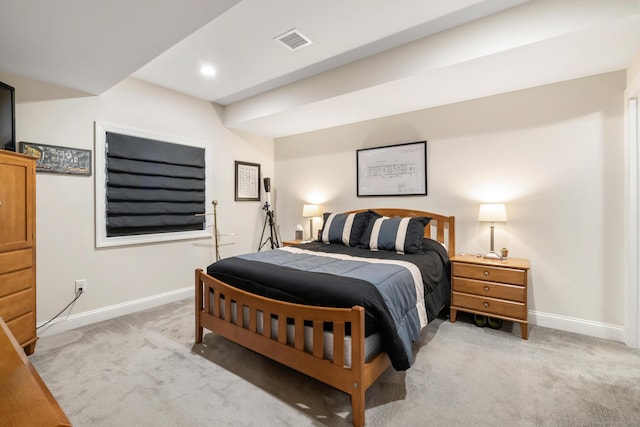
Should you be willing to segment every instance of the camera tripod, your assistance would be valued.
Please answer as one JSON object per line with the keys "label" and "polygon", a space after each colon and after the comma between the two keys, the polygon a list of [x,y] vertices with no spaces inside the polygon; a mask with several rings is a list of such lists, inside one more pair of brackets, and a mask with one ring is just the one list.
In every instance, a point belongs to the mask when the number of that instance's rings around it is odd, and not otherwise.
{"label": "camera tripod", "polygon": [[[270,243],[271,250],[280,247],[276,226],[275,219],[275,215],[274,211],[270,209],[268,201],[263,207],[266,212],[265,222],[264,223],[262,233],[260,240],[262,242],[257,250],[259,251],[268,243]],[[267,225],[269,226],[269,236],[263,241]]]}

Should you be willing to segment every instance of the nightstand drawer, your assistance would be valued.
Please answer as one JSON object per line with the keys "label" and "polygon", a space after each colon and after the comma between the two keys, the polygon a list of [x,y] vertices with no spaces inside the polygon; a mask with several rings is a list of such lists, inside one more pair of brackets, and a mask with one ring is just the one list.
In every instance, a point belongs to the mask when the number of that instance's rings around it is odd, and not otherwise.
{"label": "nightstand drawer", "polygon": [[520,285],[524,285],[526,282],[526,270],[496,267],[492,266],[457,263],[457,262],[453,264],[453,276],[482,280],[506,283]]}
{"label": "nightstand drawer", "polygon": [[478,296],[453,292],[452,295],[452,305],[462,310],[467,309],[473,310],[484,313],[524,320],[526,319],[526,307],[524,303],[514,302],[482,297]]}
{"label": "nightstand drawer", "polygon": [[453,277],[452,289],[455,291],[489,297],[510,300],[525,303],[526,291],[524,286],[504,284],[500,283],[476,280],[457,277]]}
{"label": "nightstand drawer", "polygon": [[283,247],[293,246],[309,242],[308,240],[291,240],[289,241],[283,241],[282,244]]}

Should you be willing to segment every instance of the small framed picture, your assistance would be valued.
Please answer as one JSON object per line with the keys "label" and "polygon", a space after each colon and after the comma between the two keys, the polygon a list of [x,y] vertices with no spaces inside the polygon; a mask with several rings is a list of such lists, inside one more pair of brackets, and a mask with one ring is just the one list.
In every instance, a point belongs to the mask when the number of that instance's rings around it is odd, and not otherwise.
{"label": "small framed picture", "polygon": [[36,163],[36,172],[91,176],[92,170],[91,150],[73,148],[27,142],[20,142],[19,147],[20,152],[37,158]]}
{"label": "small framed picture", "polygon": [[260,164],[239,161],[235,161],[235,201],[260,201],[260,187],[259,183],[260,177]]}

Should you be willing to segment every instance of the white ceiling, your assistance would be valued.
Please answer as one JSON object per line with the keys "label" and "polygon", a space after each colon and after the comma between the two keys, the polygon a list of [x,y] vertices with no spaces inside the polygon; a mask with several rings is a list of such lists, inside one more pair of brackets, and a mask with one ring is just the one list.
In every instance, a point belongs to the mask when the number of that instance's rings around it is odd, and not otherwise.
{"label": "white ceiling", "polygon": [[[191,0],[57,0],[0,0],[0,79],[15,86],[19,101],[100,94],[130,76],[226,106],[224,121],[230,127],[270,137],[279,137],[359,121],[625,68],[640,49],[640,0],[389,0],[219,0],[213,1]],[[273,38],[294,28],[312,40],[312,44],[291,52]],[[212,78],[200,75],[199,68],[207,63],[218,71]]]}

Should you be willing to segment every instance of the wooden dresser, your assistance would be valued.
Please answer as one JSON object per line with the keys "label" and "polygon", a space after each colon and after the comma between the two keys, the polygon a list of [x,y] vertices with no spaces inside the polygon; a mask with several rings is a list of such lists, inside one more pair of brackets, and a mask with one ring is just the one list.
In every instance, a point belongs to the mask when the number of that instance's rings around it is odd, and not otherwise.
{"label": "wooden dresser", "polygon": [[35,159],[21,154],[0,150],[0,315],[5,321],[15,338],[28,355],[35,351],[36,335],[36,281],[35,214]]}
{"label": "wooden dresser", "polygon": [[23,351],[2,319],[0,319],[0,425],[16,427],[27,426],[50,427],[57,426],[72,426],[67,417],[33,366],[29,361]]}
{"label": "wooden dresser", "polygon": [[458,310],[512,321],[520,324],[522,339],[528,339],[528,309],[527,305],[529,260],[523,259],[494,260],[468,255],[457,255],[451,258],[452,268],[452,292],[450,310],[450,321],[455,323]]}

